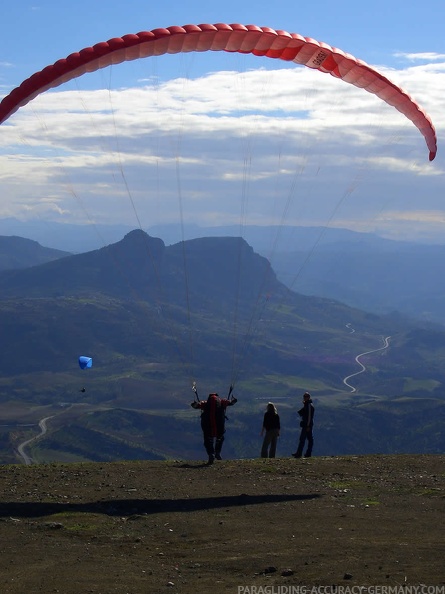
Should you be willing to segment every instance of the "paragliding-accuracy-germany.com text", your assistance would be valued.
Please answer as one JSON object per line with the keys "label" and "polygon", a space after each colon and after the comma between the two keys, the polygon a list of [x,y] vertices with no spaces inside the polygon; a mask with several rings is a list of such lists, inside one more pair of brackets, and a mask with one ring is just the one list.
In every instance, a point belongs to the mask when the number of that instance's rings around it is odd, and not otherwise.
{"label": "paragliding-accuracy-germany.com text", "polygon": [[344,585],[310,586],[275,585],[258,586],[254,585],[250,586],[237,586],[237,594],[445,594],[445,585],[432,585],[420,584],[418,585],[372,585],[362,586],[358,585],[348,586]]}

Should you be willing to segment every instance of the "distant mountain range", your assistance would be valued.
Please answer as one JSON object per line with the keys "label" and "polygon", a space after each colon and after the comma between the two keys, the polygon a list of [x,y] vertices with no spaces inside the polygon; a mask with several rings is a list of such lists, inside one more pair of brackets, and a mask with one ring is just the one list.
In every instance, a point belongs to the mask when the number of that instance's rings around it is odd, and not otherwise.
{"label": "distant mountain range", "polygon": [[[203,228],[193,225],[185,225],[183,230],[173,224],[149,228],[150,235],[161,238],[167,245],[202,237],[233,237],[241,235],[256,252],[269,260],[279,280],[294,291],[302,294],[337,300],[356,308],[380,314],[399,312],[409,317],[445,325],[445,277],[440,274],[445,258],[445,245],[424,245],[412,242],[402,242],[385,239],[373,234],[326,227],[252,226],[230,226]],[[22,222],[12,219],[1,219],[0,233],[20,235],[65,252],[77,253],[86,252],[117,242],[132,229],[123,225],[94,225],[82,226],[35,222]],[[5,268],[0,244],[0,271]]]}
{"label": "distant mountain range", "polygon": [[[239,237],[198,238],[168,246],[161,240],[135,229],[118,242],[90,252],[68,256],[24,269],[6,270],[0,273],[0,324],[3,348],[0,353],[0,421],[14,412],[13,432],[6,428],[0,434],[6,449],[21,435],[16,425],[21,421],[54,415],[57,430],[49,434],[51,455],[37,441],[34,447],[47,461],[70,449],[86,460],[106,435],[108,449],[116,447],[116,458],[129,455],[128,443],[149,443],[143,430],[157,415],[162,432],[157,435],[156,458],[186,450],[198,456],[198,450],[190,449],[192,415],[184,416],[184,407],[192,397],[191,381],[196,379],[200,390],[225,392],[232,381],[241,397],[234,434],[234,455],[250,455],[258,430],[252,418],[269,398],[281,403],[284,418],[295,408],[295,396],[308,389],[317,397],[320,454],[335,451],[392,451],[412,448],[438,452],[445,444],[440,428],[444,418],[445,352],[445,330],[431,324],[410,321],[397,313],[380,316],[350,307],[336,300],[305,296],[291,291],[278,280],[270,262]],[[93,356],[93,369],[82,372],[76,363],[79,355]],[[346,432],[338,442],[335,429],[340,422]],[[382,339],[391,335],[388,349]],[[398,434],[391,435],[390,419]],[[179,428],[185,422],[183,435]]]}
{"label": "distant mountain range", "polygon": [[[330,336],[333,331],[343,333],[345,341],[351,341],[345,324],[352,323],[362,328],[362,332],[380,335],[390,326],[399,327],[400,321],[382,320],[333,302],[300,296],[290,291],[278,281],[268,261],[254,252],[242,238],[203,238],[167,246],[160,240],[136,229],[119,242],[92,252],[71,256],[27,269],[5,271],[0,274],[0,303],[9,305],[3,325],[3,335],[8,341],[7,365],[0,368],[5,373],[14,369],[28,370],[31,362],[42,369],[54,369],[74,344],[110,355],[140,357],[145,353],[159,360],[167,359],[174,364],[195,364],[208,374],[221,373],[221,360],[227,368],[231,357],[245,359],[245,348],[256,349],[254,368],[270,369],[276,364],[290,374],[296,368],[295,354],[318,344],[319,353],[331,353]],[[306,356],[304,365],[308,374],[319,375],[319,364]],[[46,331],[37,331],[40,342],[30,342],[29,334],[34,335],[33,325]],[[11,315],[11,307],[17,311],[17,317]],[[50,337],[58,343],[56,350]],[[23,325],[27,318],[31,327]]]}
{"label": "distant mountain range", "polygon": [[374,246],[352,242],[341,242],[321,247],[311,253],[306,250],[276,254],[272,260],[272,264],[280,280],[294,290],[307,295],[316,295],[338,300],[351,306],[377,313],[388,313],[396,311],[414,319],[429,321],[445,325],[445,278],[441,273],[445,260],[445,246],[430,246],[389,242]]}
{"label": "distant mountain range", "polygon": [[68,252],[44,247],[35,241],[15,236],[8,237],[0,236],[0,271],[7,270],[23,269],[59,259],[71,254]]}

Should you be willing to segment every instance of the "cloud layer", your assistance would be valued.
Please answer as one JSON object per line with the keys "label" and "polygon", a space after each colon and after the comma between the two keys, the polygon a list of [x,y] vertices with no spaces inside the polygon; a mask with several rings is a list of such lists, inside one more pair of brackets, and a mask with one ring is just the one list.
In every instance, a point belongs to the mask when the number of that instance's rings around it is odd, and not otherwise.
{"label": "cloud layer", "polygon": [[192,78],[182,74],[168,81],[145,77],[142,70],[136,83],[125,88],[82,90],[80,81],[44,94],[16,113],[0,129],[0,216],[76,222],[126,223],[146,227],[159,223],[193,222],[201,225],[256,224],[328,225],[377,232],[387,237],[442,241],[445,214],[443,195],[444,161],[440,151],[444,139],[445,117],[442,105],[445,92],[445,62],[442,55],[403,56],[409,67],[380,71],[409,92],[431,117],[438,133],[439,151],[435,162],[428,163],[428,153],[422,135],[404,116],[374,96],[328,76],[302,68],[289,67],[272,70],[219,71]]}

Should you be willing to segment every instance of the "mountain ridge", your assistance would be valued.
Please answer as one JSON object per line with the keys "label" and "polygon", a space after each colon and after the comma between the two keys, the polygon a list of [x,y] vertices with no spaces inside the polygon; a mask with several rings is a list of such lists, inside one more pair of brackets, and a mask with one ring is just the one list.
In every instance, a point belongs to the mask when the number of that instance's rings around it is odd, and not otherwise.
{"label": "mountain ridge", "polygon": [[[160,237],[168,245],[206,236],[242,236],[256,252],[269,260],[279,280],[287,287],[302,294],[340,301],[350,306],[378,314],[386,314],[397,311],[411,318],[445,325],[445,282],[437,272],[441,268],[445,253],[444,245],[386,239],[374,234],[334,228],[273,226],[260,227],[247,225],[241,230],[235,226],[225,226],[210,228],[201,228],[195,225],[185,225],[182,234],[176,225],[159,225],[148,229],[149,234]],[[117,242],[131,229],[124,226],[102,226],[50,225],[51,229],[55,226],[54,232],[49,236],[47,227],[38,230],[36,224],[0,219],[0,230],[23,231],[24,236],[46,241],[51,237],[66,240],[65,244],[57,243],[57,247],[70,247],[72,252],[84,252],[104,247],[104,240],[108,237],[108,244]]]}
{"label": "mountain ridge", "polygon": [[[178,451],[189,451],[191,456],[199,456],[200,443],[190,447],[196,419],[188,409],[192,380],[198,381],[200,393],[216,390],[223,394],[232,383],[241,399],[234,418],[232,454],[243,458],[254,452],[259,410],[268,399],[279,401],[288,429],[282,442],[290,452],[297,432],[290,419],[296,395],[308,389],[317,400],[321,452],[407,451],[412,447],[421,451],[443,451],[444,443],[439,428],[445,412],[443,393],[445,374],[443,364],[445,334],[439,327],[415,324],[399,315],[379,316],[348,307],[337,301],[295,294],[278,281],[269,262],[240,238],[201,238],[168,246],[136,229],[121,241],[91,253],[77,254],[25,270],[8,271],[0,274],[0,325],[5,347],[0,354],[0,419],[5,419],[0,434],[5,462],[15,459],[17,445],[36,432],[23,426],[51,416],[53,420],[50,432],[31,446],[31,456],[40,461],[89,460],[96,452],[109,451],[116,458],[152,456],[150,441],[156,435],[156,455],[171,457]],[[93,369],[81,373],[77,363],[79,355],[93,356]],[[433,418],[419,414],[415,406],[426,398]],[[351,430],[340,442],[335,428],[344,424],[346,418]],[[357,356],[366,354],[360,374]],[[388,419],[397,431],[388,437]],[[353,374],[352,387],[343,379]],[[385,348],[383,338],[392,336]]]}
{"label": "mountain ridge", "polygon": [[70,255],[70,252],[44,247],[36,241],[17,236],[0,236],[0,271],[7,270],[20,269],[38,265]]}

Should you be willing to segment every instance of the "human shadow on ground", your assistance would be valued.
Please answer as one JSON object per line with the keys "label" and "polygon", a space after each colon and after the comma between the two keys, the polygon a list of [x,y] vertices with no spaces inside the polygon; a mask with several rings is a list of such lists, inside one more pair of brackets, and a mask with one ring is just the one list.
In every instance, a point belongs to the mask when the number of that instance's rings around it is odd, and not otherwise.
{"label": "human shadow on ground", "polygon": [[217,463],[211,464],[210,464],[206,461],[202,462],[194,463],[185,463],[177,464],[173,465],[177,468],[188,469],[194,470],[195,469],[209,468],[211,466],[217,467]]}
{"label": "human shadow on ground", "polygon": [[111,516],[128,516],[137,514],[144,515],[177,512],[193,512],[201,510],[276,503],[283,503],[291,501],[302,501],[319,498],[321,494],[270,494],[250,495],[243,493],[238,495],[207,497],[163,499],[127,499],[105,500],[82,503],[34,502],[5,502],[0,504],[0,518],[34,518],[48,516],[59,513],[93,513]]}

